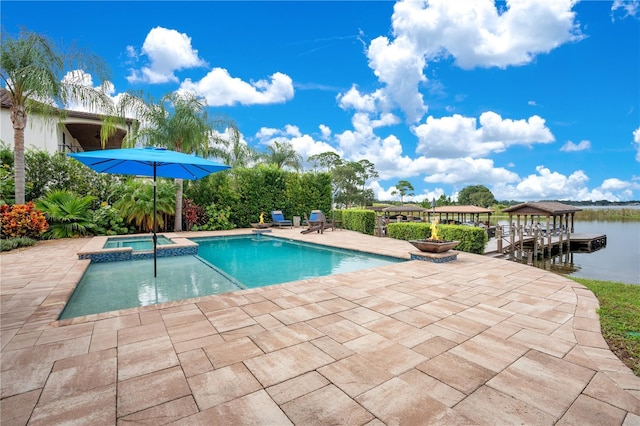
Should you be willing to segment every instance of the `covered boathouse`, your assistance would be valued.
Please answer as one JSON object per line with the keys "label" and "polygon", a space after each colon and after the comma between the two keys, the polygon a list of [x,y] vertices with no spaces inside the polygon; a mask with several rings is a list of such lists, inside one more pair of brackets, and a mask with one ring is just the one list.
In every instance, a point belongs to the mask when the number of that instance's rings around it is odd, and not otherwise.
{"label": "covered boathouse", "polygon": [[[572,250],[593,251],[606,246],[606,235],[600,234],[576,234],[574,227],[575,212],[583,210],[577,207],[553,201],[546,201],[542,202],[527,202],[506,208],[502,211],[509,214],[509,241],[507,245],[512,259],[514,255],[514,250],[533,249],[535,257],[539,250],[543,253],[551,254],[554,249],[561,253],[565,250]],[[502,251],[502,238],[505,233],[499,230],[496,236],[498,240],[498,251]]]}

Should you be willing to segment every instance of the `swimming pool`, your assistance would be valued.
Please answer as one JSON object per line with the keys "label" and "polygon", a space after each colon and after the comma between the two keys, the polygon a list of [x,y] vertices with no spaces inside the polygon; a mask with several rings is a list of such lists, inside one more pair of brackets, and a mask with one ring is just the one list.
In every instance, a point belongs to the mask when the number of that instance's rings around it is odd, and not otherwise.
{"label": "swimming pool", "polygon": [[143,259],[104,263],[91,263],[81,279],[60,316],[60,320],[98,313],[175,301],[270,285],[316,277],[365,269],[405,261],[401,259],[345,250],[261,235],[242,235],[240,236],[197,238],[191,240],[199,244],[199,256],[175,256],[158,259],[158,273],[155,279],[150,272],[153,268],[152,259]]}
{"label": "swimming pool", "polygon": [[258,234],[254,236],[234,236],[190,239],[199,244],[198,255],[205,260],[236,279],[248,288],[253,288],[316,277],[348,272],[396,263],[405,260],[395,258],[295,241]]}
{"label": "swimming pool", "polygon": [[[114,248],[131,247],[134,251],[153,250],[153,240],[151,236],[145,236],[143,237],[120,237],[108,238],[103,248],[107,249],[110,248]],[[157,245],[164,245],[173,244],[173,241],[165,236],[159,235],[157,238]]]}

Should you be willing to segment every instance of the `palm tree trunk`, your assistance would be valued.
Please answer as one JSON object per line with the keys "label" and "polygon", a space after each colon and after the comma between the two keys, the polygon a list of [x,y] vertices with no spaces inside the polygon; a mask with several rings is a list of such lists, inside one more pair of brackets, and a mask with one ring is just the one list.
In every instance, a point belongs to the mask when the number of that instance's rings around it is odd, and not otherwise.
{"label": "palm tree trunk", "polygon": [[26,126],[27,116],[23,109],[12,109],[11,114],[11,119],[14,131],[14,173],[15,195],[15,204],[25,204],[25,163],[24,140],[24,130]]}
{"label": "palm tree trunk", "polygon": [[182,221],[183,199],[183,179],[175,179],[176,185],[176,198],[175,215],[174,232],[182,232]]}

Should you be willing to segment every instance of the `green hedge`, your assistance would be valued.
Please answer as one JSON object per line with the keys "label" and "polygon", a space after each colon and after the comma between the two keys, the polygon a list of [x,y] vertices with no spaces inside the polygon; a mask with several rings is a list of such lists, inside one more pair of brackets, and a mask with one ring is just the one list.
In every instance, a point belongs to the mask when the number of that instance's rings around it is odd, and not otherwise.
{"label": "green hedge", "polygon": [[295,216],[304,217],[305,212],[308,216],[312,210],[320,209],[327,215],[331,208],[331,176],[327,173],[307,173],[301,174],[282,170],[275,167],[262,165],[252,168],[236,168],[228,172],[211,175],[199,181],[190,181],[185,191],[185,196],[204,208],[213,205],[219,210],[228,208],[231,212],[229,219],[236,227],[245,228],[258,221],[262,212],[266,222],[271,220],[270,214],[271,210],[282,210],[285,218],[291,220]]}
{"label": "green hedge", "polygon": [[[445,240],[450,240],[461,241],[456,247],[456,250],[472,253],[484,254],[486,244],[488,240],[487,234],[483,228],[455,225],[438,225],[438,236]],[[422,223],[388,223],[387,230],[389,237],[404,240],[413,240],[429,238],[431,235],[431,224]]]}
{"label": "green hedge", "polygon": [[376,214],[373,210],[353,209],[349,209],[347,210],[342,210],[342,224],[344,229],[355,231],[369,235],[374,235],[376,219]]}
{"label": "green hedge", "polygon": [[402,240],[416,240],[429,238],[431,234],[431,227],[429,223],[423,222],[409,222],[405,223],[399,222],[392,222],[387,225],[387,233],[389,237]]}
{"label": "green hedge", "polygon": [[455,240],[461,242],[456,246],[456,250],[472,253],[480,254],[484,254],[486,244],[488,240],[487,234],[484,228],[456,225],[438,225],[438,231],[441,238],[448,240]]}

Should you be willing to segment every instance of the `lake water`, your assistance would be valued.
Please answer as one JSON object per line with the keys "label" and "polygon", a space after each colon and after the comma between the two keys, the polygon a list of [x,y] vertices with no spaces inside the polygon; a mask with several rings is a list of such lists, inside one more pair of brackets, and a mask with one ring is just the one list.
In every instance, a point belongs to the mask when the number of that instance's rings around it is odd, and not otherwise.
{"label": "lake water", "polygon": [[589,253],[573,253],[574,265],[578,266],[577,271],[568,275],[577,277],[616,281],[632,284],[640,284],[640,222],[592,221],[594,222],[575,222],[575,232],[580,233],[601,233],[607,235],[607,246],[600,250]]}
{"label": "lake water", "polygon": [[574,227],[576,233],[603,234],[607,235],[607,247],[590,253],[576,253],[559,255],[544,261],[536,262],[536,266],[559,273],[574,277],[623,282],[623,283],[640,285],[640,222],[595,221],[583,222],[576,221]]}

